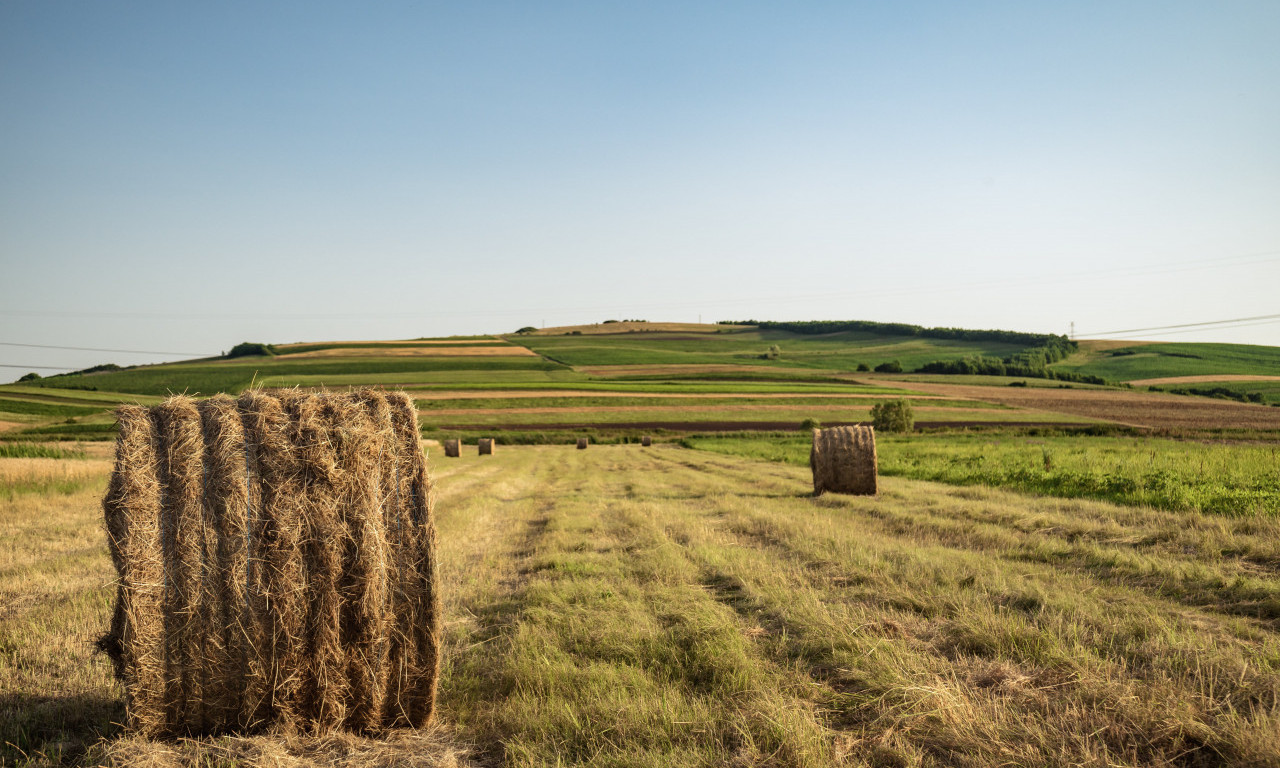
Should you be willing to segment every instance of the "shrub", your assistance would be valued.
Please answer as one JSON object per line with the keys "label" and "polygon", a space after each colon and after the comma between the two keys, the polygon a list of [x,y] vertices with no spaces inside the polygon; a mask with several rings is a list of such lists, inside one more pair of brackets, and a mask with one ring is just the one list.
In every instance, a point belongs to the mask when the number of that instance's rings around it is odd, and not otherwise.
{"label": "shrub", "polygon": [[903,369],[899,361],[895,360],[894,361],[883,363],[875,367],[874,371],[884,373],[901,373]]}
{"label": "shrub", "polygon": [[526,334],[531,333],[537,330],[535,327],[529,326],[524,326],[519,329],[514,333],[519,334]]}
{"label": "shrub", "polygon": [[774,360],[779,358],[781,355],[781,349],[779,345],[775,344],[770,346],[766,352],[760,356],[760,359]]}
{"label": "shrub", "polygon": [[821,424],[820,420],[811,417],[809,418],[805,418],[801,423],[801,429],[806,431],[821,428]]}
{"label": "shrub", "polygon": [[856,370],[859,372],[868,372],[872,369],[865,363],[858,363]]}
{"label": "shrub", "polygon": [[884,401],[873,406],[871,413],[874,427],[878,430],[892,432],[910,432],[914,426],[914,416],[912,408],[908,400],[900,398],[899,399]]}
{"label": "shrub", "polygon": [[277,352],[273,345],[262,343],[243,342],[234,346],[231,350],[226,353],[224,357],[229,358],[235,358],[249,356],[274,356]]}
{"label": "shrub", "polygon": [[39,380],[41,378],[40,374],[33,372],[29,372],[21,377],[16,381],[23,382]]}

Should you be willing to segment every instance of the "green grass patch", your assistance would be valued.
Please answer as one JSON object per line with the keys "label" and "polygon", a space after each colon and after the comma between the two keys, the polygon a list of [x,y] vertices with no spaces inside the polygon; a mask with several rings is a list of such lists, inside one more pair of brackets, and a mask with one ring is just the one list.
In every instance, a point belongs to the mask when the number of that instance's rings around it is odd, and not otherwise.
{"label": "green grass patch", "polygon": [[80,406],[4,397],[0,397],[0,414],[7,413],[52,418],[67,418],[95,414],[103,412],[104,406]]}
{"label": "green grass patch", "polygon": [[1206,381],[1179,385],[1175,384],[1152,387],[1157,390],[1182,394],[1206,392],[1213,390],[1224,390],[1235,395],[1232,399],[1259,401],[1263,404],[1272,405],[1280,405],[1280,381]]}
{"label": "green grass patch", "polygon": [[[960,485],[985,485],[1060,497],[1102,499],[1126,504],[1236,516],[1280,514],[1280,465],[1275,444],[1211,443],[1133,437],[982,435],[937,433],[900,436],[884,434],[876,436],[880,473]],[[691,437],[683,442],[690,448],[807,466],[811,440],[806,436],[761,439],[749,438]]]}
{"label": "green grass patch", "polygon": [[66,447],[27,442],[14,442],[12,443],[0,443],[0,458],[39,458],[62,459],[83,459],[86,455],[84,449],[78,446]]}
{"label": "green grass patch", "polygon": [[102,389],[120,392],[159,395],[178,393],[211,395],[219,392],[238,393],[254,383],[277,386],[324,384],[339,382],[344,384],[389,383],[385,377],[394,377],[398,374],[409,380],[420,374],[442,374],[457,375],[466,372],[535,374],[563,370],[563,365],[535,358],[470,357],[436,358],[370,358],[355,360],[326,360],[322,358],[293,360],[276,357],[261,357],[194,364],[180,363],[138,367],[104,373],[50,377],[40,380],[41,387]]}
{"label": "green grass patch", "polygon": [[[865,332],[846,332],[818,335],[800,334],[777,330],[761,331],[755,330],[723,334],[640,333],[609,335],[511,337],[513,341],[549,358],[573,366],[634,365],[700,365],[704,364],[769,365],[782,369],[794,367],[854,371],[860,363],[872,366],[897,359],[907,370],[935,360],[957,359],[976,355],[1007,356],[1023,349],[1014,344],[879,335]],[[780,350],[774,358],[769,356],[770,348],[776,345]]]}
{"label": "green grass patch", "polygon": [[1125,381],[1180,376],[1224,374],[1245,374],[1274,375],[1280,368],[1280,347],[1232,344],[1202,343],[1163,343],[1159,344],[1137,344],[1129,347],[1075,355],[1050,367],[1056,369],[1097,376],[1116,381]]}

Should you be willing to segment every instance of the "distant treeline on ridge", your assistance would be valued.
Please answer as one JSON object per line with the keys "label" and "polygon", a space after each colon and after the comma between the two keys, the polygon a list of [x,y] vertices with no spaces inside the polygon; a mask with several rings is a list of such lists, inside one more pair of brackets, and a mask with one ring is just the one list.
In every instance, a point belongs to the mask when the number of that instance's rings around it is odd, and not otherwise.
{"label": "distant treeline on ridge", "polygon": [[854,331],[900,336],[911,336],[972,341],[985,341],[1023,345],[1030,347],[1058,345],[1074,350],[1076,345],[1065,336],[1001,330],[979,330],[943,327],[926,327],[910,324],[867,321],[747,321],[720,321],[726,325],[753,325],[763,329],[776,329],[802,334],[823,334]]}
{"label": "distant treeline on ridge", "polygon": [[1024,349],[1005,358],[978,356],[957,360],[944,360],[927,363],[916,369],[916,373],[1021,376],[1101,384],[1106,383],[1103,378],[1050,369],[1048,365],[1063,359],[1076,350],[1078,345],[1064,335],[1042,334],[993,329],[979,330],[944,327],[926,327],[910,324],[867,321],[790,321],[782,322],[749,320],[740,322],[720,321],[727,325],[752,325],[765,330],[778,330],[810,335],[846,332],[863,332],[895,336],[911,336],[955,340],[1023,345]]}

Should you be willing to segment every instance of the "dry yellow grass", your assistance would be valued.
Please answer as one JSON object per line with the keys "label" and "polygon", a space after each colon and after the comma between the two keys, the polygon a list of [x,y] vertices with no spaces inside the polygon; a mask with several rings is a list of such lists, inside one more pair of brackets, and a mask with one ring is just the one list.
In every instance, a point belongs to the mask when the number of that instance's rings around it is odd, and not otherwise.
{"label": "dry yellow grass", "polygon": [[1255,381],[1280,381],[1280,376],[1272,375],[1225,374],[1211,374],[1207,375],[1194,375],[1154,378],[1129,381],[1132,386],[1151,386],[1224,382]]}
{"label": "dry yellow grass", "polygon": [[38,458],[0,458],[0,489],[18,489],[34,485],[41,486],[59,484],[86,483],[98,479],[111,469],[111,462],[103,459],[93,459],[73,460]]}
{"label": "dry yellow grass", "polygon": [[478,345],[487,344],[507,344],[504,340],[496,338],[487,338],[483,339],[467,339],[463,340],[453,339],[409,340],[357,340],[335,341],[304,342],[274,346],[280,353],[286,353],[291,349],[320,345],[337,344],[345,344],[374,345],[398,347],[431,346],[457,344],[461,342]]}

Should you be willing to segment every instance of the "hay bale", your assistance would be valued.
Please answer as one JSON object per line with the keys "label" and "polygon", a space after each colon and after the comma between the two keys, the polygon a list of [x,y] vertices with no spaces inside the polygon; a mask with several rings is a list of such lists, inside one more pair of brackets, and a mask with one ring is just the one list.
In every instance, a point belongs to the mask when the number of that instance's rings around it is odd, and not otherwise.
{"label": "hay bale", "polygon": [[443,441],[443,449],[446,457],[460,457],[460,440],[456,439],[447,439]]}
{"label": "hay bale", "polygon": [[491,438],[480,438],[478,441],[478,455],[493,455],[495,446],[495,441]]}
{"label": "hay bale", "polygon": [[153,409],[122,407],[115,468],[104,503],[108,542],[119,579],[110,630],[101,641],[125,687],[127,726],[147,736],[261,731],[324,733],[340,728],[361,732],[427,724],[433,715],[440,642],[432,500],[413,402],[406,395],[365,390],[351,393],[249,392],[236,401],[222,395],[199,404],[178,396]]}
{"label": "hay bale", "polygon": [[874,428],[869,426],[844,426],[824,429],[814,429],[810,460],[815,495],[831,492],[861,495],[875,495],[877,491],[877,461]]}
{"label": "hay bale", "polygon": [[652,444],[652,440],[651,436],[642,436],[641,443],[643,447],[650,447]]}
{"label": "hay bale", "polygon": [[589,441],[587,437],[578,437],[577,440],[576,446],[578,450],[582,450],[587,448],[589,444]]}

